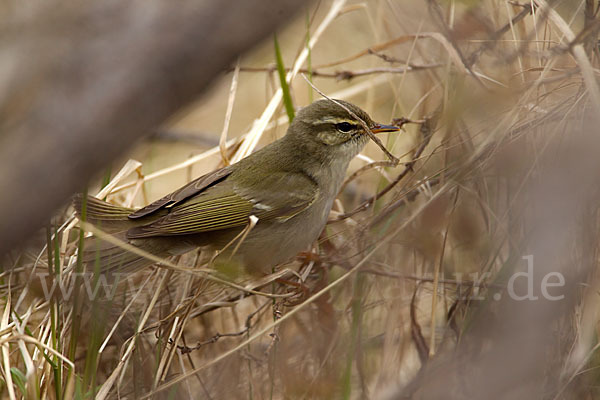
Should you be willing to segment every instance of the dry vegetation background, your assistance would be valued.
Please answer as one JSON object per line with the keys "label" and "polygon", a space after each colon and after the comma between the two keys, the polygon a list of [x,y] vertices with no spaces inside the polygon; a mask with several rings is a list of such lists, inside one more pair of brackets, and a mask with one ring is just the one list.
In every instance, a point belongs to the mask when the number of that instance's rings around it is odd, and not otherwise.
{"label": "dry vegetation background", "polygon": [[[84,291],[65,296],[59,289],[82,285],[76,274],[79,227],[70,207],[65,207],[30,246],[10,254],[3,263],[0,331],[2,395],[11,398],[116,398],[297,399],[304,398],[439,399],[600,399],[597,323],[600,308],[598,270],[599,204],[598,200],[600,91],[598,84],[598,4],[592,1],[366,1],[323,0],[309,5],[277,35],[296,107],[301,107],[320,97],[299,74],[303,73],[325,94],[357,104],[383,124],[402,117],[414,121],[383,141],[401,163],[394,168],[385,164],[385,155],[372,143],[351,165],[349,179],[313,252],[265,278],[234,276],[229,284],[217,282],[213,273],[204,269],[197,254],[190,254],[126,278],[112,300],[86,301]],[[222,165],[225,157],[235,160],[284,134],[289,120],[281,103],[273,40],[268,40],[233,64],[201,99],[172,118],[122,160],[114,163],[88,189],[105,197],[117,204],[141,206]],[[531,286],[537,301],[510,297],[511,275],[532,268]],[[541,287],[550,272],[556,284],[562,275],[565,284],[549,288],[556,301],[544,296]],[[522,275],[513,291],[521,296],[528,292],[528,283]],[[296,285],[274,282],[282,276]],[[54,285],[56,292],[50,297],[43,292]]]}

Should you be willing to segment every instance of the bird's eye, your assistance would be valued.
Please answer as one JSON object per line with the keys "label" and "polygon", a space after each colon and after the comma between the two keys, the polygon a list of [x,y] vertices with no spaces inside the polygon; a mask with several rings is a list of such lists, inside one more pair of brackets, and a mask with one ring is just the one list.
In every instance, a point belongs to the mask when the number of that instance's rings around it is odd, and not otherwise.
{"label": "bird's eye", "polygon": [[347,133],[351,131],[355,128],[355,125],[352,124],[347,122],[344,122],[335,124],[337,130],[343,133]]}

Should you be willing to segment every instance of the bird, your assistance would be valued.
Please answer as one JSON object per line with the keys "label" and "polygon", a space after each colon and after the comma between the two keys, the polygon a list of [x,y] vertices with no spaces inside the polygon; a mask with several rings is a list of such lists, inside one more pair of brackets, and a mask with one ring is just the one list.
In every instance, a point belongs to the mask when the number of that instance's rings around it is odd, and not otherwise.
{"label": "bird", "polygon": [[[232,268],[253,275],[270,274],[274,267],[288,261],[311,245],[323,231],[334,201],[343,183],[350,161],[362,150],[369,140],[365,125],[374,133],[399,131],[399,127],[375,123],[368,114],[357,106],[342,100],[321,99],[301,109],[291,123],[285,135],[236,163],[211,172],[190,182],[179,189],[138,210],[111,204],[94,197],[74,196],[74,206],[80,220],[85,203],[87,221],[122,241],[161,258],[179,255],[200,247],[218,253],[213,259],[214,265]],[[98,264],[103,273],[129,273],[156,263],[111,242],[85,242],[84,259]]]}

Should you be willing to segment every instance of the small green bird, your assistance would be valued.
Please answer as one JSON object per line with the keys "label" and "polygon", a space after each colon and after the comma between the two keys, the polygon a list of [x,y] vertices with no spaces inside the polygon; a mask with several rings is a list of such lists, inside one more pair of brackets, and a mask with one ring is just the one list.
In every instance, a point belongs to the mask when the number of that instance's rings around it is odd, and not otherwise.
{"label": "small green bird", "polygon": [[[86,212],[88,221],[124,241],[161,258],[182,254],[198,247],[221,250],[214,263],[235,263],[252,274],[270,273],[273,266],[287,261],[315,241],[325,226],[330,210],[343,182],[349,162],[363,149],[369,138],[361,123],[345,109],[331,100],[319,100],[300,110],[283,137],[236,163],[200,177],[172,193],[138,210],[116,206],[92,197],[87,198]],[[87,260],[97,260],[103,272],[133,271],[154,262],[107,242],[86,247]],[[365,123],[373,133],[399,131],[398,127],[374,123],[368,114],[353,104],[337,100]],[[73,203],[80,216],[83,200],[79,195]],[[251,219],[256,223],[249,229]]]}

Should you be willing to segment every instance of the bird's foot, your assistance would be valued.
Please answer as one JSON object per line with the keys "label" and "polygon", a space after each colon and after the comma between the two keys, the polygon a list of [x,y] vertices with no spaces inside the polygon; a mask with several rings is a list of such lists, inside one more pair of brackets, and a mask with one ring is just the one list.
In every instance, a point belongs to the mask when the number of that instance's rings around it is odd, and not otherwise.
{"label": "bird's foot", "polygon": [[294,289],[289,293],[293,293],[292,297],[287,298],[284,305],[288,307],[295,306],[301,303],[309,297],[310,293],[310,288],[301,282],[297,282],[282,278],[275,280],[281,284],[290,286]]}

